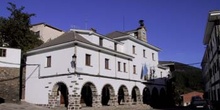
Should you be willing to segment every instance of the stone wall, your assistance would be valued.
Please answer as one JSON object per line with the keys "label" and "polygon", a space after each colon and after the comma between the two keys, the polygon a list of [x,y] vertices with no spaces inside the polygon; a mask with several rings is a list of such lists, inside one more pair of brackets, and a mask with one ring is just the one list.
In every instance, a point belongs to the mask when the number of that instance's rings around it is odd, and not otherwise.
{"label": "stone wall", "polygon": [[3,102],[18,102],[19,100],[19,77],[20,69],[18,68],[12,68],[4,67],[0,67],[0,100],[3,100]]}

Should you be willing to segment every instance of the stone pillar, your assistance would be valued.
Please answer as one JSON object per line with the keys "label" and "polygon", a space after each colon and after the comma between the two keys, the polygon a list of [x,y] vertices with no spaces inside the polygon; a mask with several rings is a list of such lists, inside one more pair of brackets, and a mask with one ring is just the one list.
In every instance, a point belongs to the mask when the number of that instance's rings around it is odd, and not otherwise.
{"label": "stone pillar", "polygon": [[49,108],[53,108],[57,107],[59,103],[60,103],[58,99],[59,99],[59,96],[57,95],[50,94],[52,95],[48,94],[48,106]]}
{"label": "stone pillar", "polygon": [[113,102],[114,106],[118,106],[118,96],[116,94],[113,98]]}
{"label": "stone pillar", "polygon": [[98,108],[102,106],[101,101],[101,95],[96,95],[94,96],[93,97],[93,101],[92,106],[96,108]]}
{"label": "stone pillar", "polygon": [[137,98],[137,104],[143,104],[142,97],[142,95],[138,95]]}
{"label": "stone pillar", "polygon": [[111,95],[109,100],[108,105],[113,106],[118,106],[118,100],[117,95]]}
{"label": "stone pillar", "polygon": [[132,100],[131,102],[132,97],[131,99],[132,96],[130,95],[126,95],[125,97],[124,95],[125,103],[123,104],[128,105],[132,105]]}
{"label": "stone pillar", "polygon": [[81,95],[76,94],[72,94],[68,96],[69,100],[68,98],[69,103],[68,106],[68,110],[77,110],[81,109],[81,106],[80,101]]}

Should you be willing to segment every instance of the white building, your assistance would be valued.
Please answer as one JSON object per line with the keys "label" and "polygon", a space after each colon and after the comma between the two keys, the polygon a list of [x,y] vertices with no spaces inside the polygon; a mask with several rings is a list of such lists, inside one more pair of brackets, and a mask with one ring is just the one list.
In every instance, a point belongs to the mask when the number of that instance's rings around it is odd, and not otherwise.
{"label": "white building", "polygon": [[85,106],[89,106],[98,107],[104,105],[109,105],[114,106],[122,104],[136,104],[153,102],[158,101],[158,97],[166,97],[166,89],[165,85],[168,74],[170,73],[168,68],[158,64],[158,53],[160,49],[148,43],[146,39],[146,30],[143,24],[137,30],[122,32],[116,31],[105,36],[97,33],[93,30],[86,30],[72,29],[60,36],[28,52],[27,53],[27,60],[26,79],[26,89],[25,100],[31,103],[53,107],[65,105],[69,109],[78,109]]}
{"label": "white building", "polygon": [[20,49],[10,48],[4,47],[0,47],[0,67],[4,67],[15,68],[20,68],[21,56],[21,51]]}
{"label": "white building", "polygon": [[38,35],[42,41],[47,42],[63,34],[65,32],[57,28],[52,26],[45,23],[37,23],[39,24],[35,24],[31,25],[30,30],[31,30],[37,34],[35,35]]}
{"label": "white building", "polygon": [[20,74],[21,50],[19,49],[10,48],[6,47],[0,47],[0,89],[0,103],[5,102],[18,102],[20,99],[19,89],[20,87],[19,83],[20,79],[19,80]]}
{"label": "white building", "polygon": [[220,63],[219,65],[220,59],[219,49],[220,45],[220,23],[219,25],[220,19],[220,11],[212,11],[210,12],[209,13],[207,23],[204,36],[203,43],[206,47],[201,65],[202,66],[203,76],[205,96],[208,100],[209,99],[214,102],[216,101],[220,102],[220,70]]}

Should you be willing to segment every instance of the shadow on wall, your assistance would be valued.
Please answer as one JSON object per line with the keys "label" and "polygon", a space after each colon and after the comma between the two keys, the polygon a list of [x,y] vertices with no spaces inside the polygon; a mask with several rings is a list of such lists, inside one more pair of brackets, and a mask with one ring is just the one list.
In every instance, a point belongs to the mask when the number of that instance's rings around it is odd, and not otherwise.
{"label": "shadow on wall", "polygon": [[4,99],[0,97],[0,104],[3,103],[5,103],[5,99]]}

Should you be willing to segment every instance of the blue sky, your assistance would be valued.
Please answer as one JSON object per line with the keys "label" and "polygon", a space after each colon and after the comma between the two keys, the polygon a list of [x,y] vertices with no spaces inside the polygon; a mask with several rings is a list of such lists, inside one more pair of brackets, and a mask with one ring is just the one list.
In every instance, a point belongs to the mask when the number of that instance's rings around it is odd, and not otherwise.
{"label": "blue sky", "polygon": [[[9,11],[5,8],[10,5],[6,3],[9,2],[15,3],[17,7],[24,6],[25,8],[25,12],[31,13],[35,13],[37,15],[30,20],[32,24],[43,22],[61,29],[67,32],[70,28],[74,28],[86,29],[95,28],[98,32],[102,34],[106,34],[116,30],[123,31],[135,29],[139,26],[138,21],[143,18],[146,28],[147,28],[148,42],[153,45],[161,48],[159,55],[160,60],[176,61],[188,64],[196,63],[201,62],[203,55],[205,47],[202,42],[207,21],[208,12],[212,10],[220,10],[220,0],[0,0],[0,15],[5,17],[9,16]],[[192,65],[195,66],[200,67],[200,65]]]}

